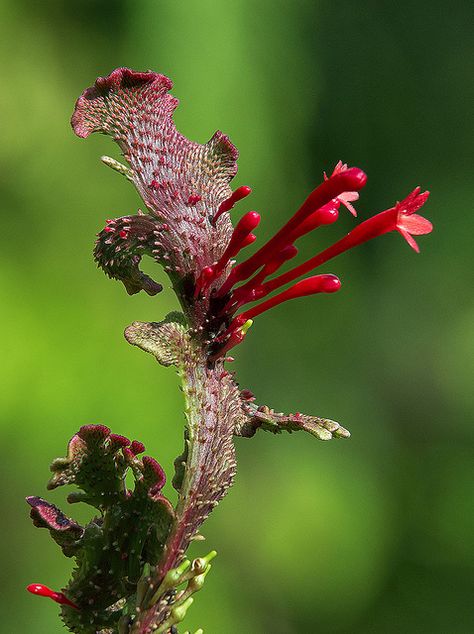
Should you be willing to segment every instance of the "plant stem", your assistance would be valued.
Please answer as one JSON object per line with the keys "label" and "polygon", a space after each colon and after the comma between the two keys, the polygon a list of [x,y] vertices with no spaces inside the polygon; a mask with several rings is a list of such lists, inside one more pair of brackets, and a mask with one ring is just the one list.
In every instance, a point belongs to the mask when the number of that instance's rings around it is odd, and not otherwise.
{"label": "plant stem", "polygon": [[[233,434],[235,424],[242,416],[239,391],[230,374],[225,370],[221,360],[211,367],[202,348],[195,342],[194,354],[188,355],[179,371],[185,400],[185,412],[187,420],[187,452],[185,469],[176,510],[176,520],[165,546],[162,559],[151,576],[151,589],[158,587],[167,571],[179,564],[191,540],[197,533],[201,524],[224,496],[233,481],[236,467]],[[132,634],[148,634],[166,618],[166,607],[159,602],[154,605],[143,605],[131,630]]]}

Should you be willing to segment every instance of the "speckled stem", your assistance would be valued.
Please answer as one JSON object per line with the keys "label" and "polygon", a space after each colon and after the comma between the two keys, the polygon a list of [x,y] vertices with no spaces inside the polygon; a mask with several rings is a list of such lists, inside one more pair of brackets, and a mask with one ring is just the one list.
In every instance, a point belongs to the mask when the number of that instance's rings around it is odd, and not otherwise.
{"label": "speckled stem", "polygon": [[[193,353],[179,369],[185,400],[185,412],[187,420],[186,443],[187,447],[186,464],[176,510],[176,520],[165,547],[162,560],[151,577],[150,586],[156,589],[166,573],[180,562],[190,542],[197,533],[201,524],[223,497],[233,481],[236,467],[233,434],[234,425],[242,416],[239,392],[231,376],[224,368],[222,362],[210,367],[204,353],[196,343]],[[159,603],[149,606],[143,605],[131,630],[133,634],[148,634],[161,624],[168,614],[165,605]]]}

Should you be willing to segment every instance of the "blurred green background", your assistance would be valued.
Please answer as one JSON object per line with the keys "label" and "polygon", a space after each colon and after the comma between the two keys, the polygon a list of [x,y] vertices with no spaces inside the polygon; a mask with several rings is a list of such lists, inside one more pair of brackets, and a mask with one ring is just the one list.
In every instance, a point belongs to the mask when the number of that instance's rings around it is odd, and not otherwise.
{"label": "blurred green background", "polygon": [[[474,307],[472,293],[473,2],[440,2],[231,0],[227,2],[151,0],[53,1],[1,0],[0,9],[2,66],[0,159],[3,244],[0,253],[1,320],[3,359],[0,369],[2,465],[2,632],[60,633],[55,604],[26,594],[25,585],[40,581],[58,589],[66,581],[70,566],[44,532],[31,527],[24,496],[44,493],[50,460],[64,454],[67,440],[84,423],[99,422],[141,440],[171,475],[173,459],[181,449],[183,416],[176,375],[124,342],[121,331],[134,320],[159,320],[176,305],[169,289],[157,297],[127,296],[121,285],[107,280],[91,261],[92,244],[105,219],[134,211],[140,204],[132,187],[97,160],[102,153],[116,154],[111,140],[98,136],[80,142],[68,127],[75,98],[98,77],[121,65],[159,71],[172,77],[181,104],[175,118],[181,132],[203,143],[220,127],[242,152],[234,185],[250,184],[255,192],[235,213],[254,208],[263,213],[260,241],[275,230],[340,158],[367,171],[370,178],[358,207],[361,218],[390,206],[419,183],[433,192],[425,213],[435,224],[434,234],[420,238],[420,257],[393,233],[343,256],[324,268],[341,276],[344,286],[339,295],[292,302],[259,318],[237,353],[235,367],[240,384],[253,390],[258,401],[284,411],[301,411],[333,417],[351,429],[352,439],[324,444],[302,435],[276,437],[261,433],[251,440],[237,439],[239,466],[235,487],[204,527],[208,546],[220,552],[204,590],[185,621],[188,628],[204,627],[207,634],[380,633],[471,633],[474,628],[472,589],[474,559],[473,434]],[[313,253],[355,225],[348,213],[335,226],[314,234],[302,245],[303,255]],[[47,496],[62,504],[64,490]]]}

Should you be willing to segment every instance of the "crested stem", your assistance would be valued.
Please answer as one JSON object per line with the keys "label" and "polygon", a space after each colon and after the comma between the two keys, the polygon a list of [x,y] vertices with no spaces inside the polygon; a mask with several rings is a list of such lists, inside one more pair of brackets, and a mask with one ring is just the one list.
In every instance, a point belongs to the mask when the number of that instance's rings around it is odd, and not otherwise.
{"label": "crested stem", "polygon": [[161,560],[150,576],[149,590],[145,595],[131,631],[134,634],[149,634],[168,617],[166,606],[159,602],[151,605],[147,602],[159,586],[167,572],[181,562],[191,541],[196,535],[202,523],[227,492],[232,483],[236,470],[235,454],[232,437],[236,418],[242,417],[238,389],[220,361],[211,368],[203,351],[196,344],[193,355],[189,355],[179,370],[185,401],[185,413],[187,421],[185,440],[185,466],[176,509],[176,520],[168,537]]}

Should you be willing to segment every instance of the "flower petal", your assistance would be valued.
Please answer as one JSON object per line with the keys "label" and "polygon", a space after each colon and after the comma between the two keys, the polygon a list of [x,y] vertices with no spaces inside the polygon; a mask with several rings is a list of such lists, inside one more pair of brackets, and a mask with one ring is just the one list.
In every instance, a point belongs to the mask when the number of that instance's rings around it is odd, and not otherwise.
{"label": "flower petal", "polygon": [[410,233],[402,228],[398,228],[399,233],[403,236],[409,245],[410,246],[418,253],[421,252],[417,243]]}
{"label": "flower petal", "polygon": [[429,191],[426,191],[420,194],[420,187],[416,187],[407,197],[396,205],[398,211],[403,215],[409,215],[413,214],[424,205],[427,200],[429,196]]}
{"label": "flower petal", "polygon": [[400,223],[402,227],[412,235],[421,235],[428,234],[432,231],[433,227],[432,223],[425,218],[417,214],[412,214],[414,215],[404,216],[402,222]]}
{"label": "flower petal", "polygon": [[355,192],[345,192],[338,197],[339,202],[344,205],[353,216],[357,218],[357,212],[351,203],[357,201],[359,198],[359,193],[354,191]]}

